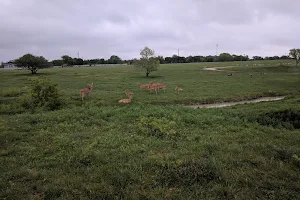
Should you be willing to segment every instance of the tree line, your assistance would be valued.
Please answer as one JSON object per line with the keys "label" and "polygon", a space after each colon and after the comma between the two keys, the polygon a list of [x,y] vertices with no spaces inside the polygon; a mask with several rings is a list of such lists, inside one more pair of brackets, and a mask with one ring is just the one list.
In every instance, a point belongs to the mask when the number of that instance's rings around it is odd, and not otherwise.
{"label": "tree line", "polygon": [[109,59],[105,60],[104,58],[98,59],[94,59],[84,60],[80,58],[73,58],[67,55],[64,55],[60,58],[62,59],[52,60],[53,67],[54,66],[61,66],[65,64],[70,66],[77,65],[88,65],[105,64],[123,64],[127,62],[123,60],[119,57],[115,55],[112,55]]}
{"label": "tree line", "polygon": [[55,66],[62,66],[67,65],[71,66],[76,65],[85,65],[108,64],[132,64],[141,68],[146,69],[146,75],[148,76],[151,71],[157,70],[159,64],[172,63],[180,63],[203,62],[224,62],[237,61],[260,60],[266,60],[293,59],[296,61],[296,66],[298,65],[300,58],[300,49],[290,49],[289,56],[280,56],[267,57],[263,58],[259,56],[255,56],[251,59],[249,59],[248,55],[238,55],[226,53],[222,53],[217,56],[190,56],[186,57],[174,55],[172,57],[154,56],[154,50],[145,47],[140,53],[141,59],[123,60],[119,56],[113,55],[107,60],[103,59],[98,59],[84,60],[80,58],[73,58],[67,55],[63,55],[60,60],[54,60],[50,62],[42,56],[35,56],[31,54],[26,54],[19,58],[10,62],[20,67],[30,70],[34,74],[40,69]]}
{"label": "tree line", "polygon": [[[290,59],[290,57],[284,55],[279,57],[279,56],[264,57],[258,56],[254,56],[250,59],[248,55],[238,55],[226,53],[221,53],[220,55],[216,56],[211,55],[205,56],[190,56],[186,57],[182,56],[174,55],[170,57],[157,56],[158,60],[159,60],[160,64],[179,63],[183,63],[204,62],[223,62],[238,61],[261,60],[279,60]],[[61,66],[65,64],[70,65],[68,66],[77,65],[86,65],[109,64],[132,64],[138,59],[122,60],[119,56],[113,55],[108,59],[106,61],[104,58],[98,59],[92,59],[84,60],[80,58],[73,58],[67,55],[64,55],[59,59],[51,61],[54,67],[55,66]]]}

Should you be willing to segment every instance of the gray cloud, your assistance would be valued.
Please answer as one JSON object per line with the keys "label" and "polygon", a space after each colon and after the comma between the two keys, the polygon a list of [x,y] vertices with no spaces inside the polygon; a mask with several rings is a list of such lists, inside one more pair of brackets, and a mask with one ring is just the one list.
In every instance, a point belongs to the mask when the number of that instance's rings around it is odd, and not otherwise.
{"label": "gray cloud", "polygon": [[26,53],[32,53],[38,55],[42,55],[51,60],[66,54],[75,57],[79,49],[84,59],[93,58],[108,58],[113,54],[117,55],[124,59],[139,57],[139,50],[146,46],[154,49],[158,55],[171,56],[177,53],[177,49],[180,48],[181,55],[214,55],[216,44],[219,44],[219,52],[226,52],[238,54],[259,55],[265,56],[286,54],[290,48],[299,47],[300,42],[298,38],[300,34],[299,21],[300,14],[298,10],[300,2],[293,0],[197,0],[154,0],[146,3],[138,0],[57,0],[0,0],[0,60],[5,61],[19,57]]}

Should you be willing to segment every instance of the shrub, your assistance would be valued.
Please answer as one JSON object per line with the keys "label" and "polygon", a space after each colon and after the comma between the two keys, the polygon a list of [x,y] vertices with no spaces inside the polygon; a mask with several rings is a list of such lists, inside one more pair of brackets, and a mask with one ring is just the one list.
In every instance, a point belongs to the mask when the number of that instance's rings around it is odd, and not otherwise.
{"label": "shrub", "polygon": [[52,84],[51,82],[43,80],[35,80],[34,79],[32,88],[30,90],[29,95],[21,97],[20,102],[22,106],[28,109],[32,109],[40,107],[42,107],[46,109],[51,110],[59,109],[63,104],[63,102],[60,95],[56,84]]}
{"label": "shrub", "polygon": [[168,119],[164,117],[160,118],[152,117],[141,117],[138,119],[137,126],[139,131],[143,133],[145,133],[150,136],[161,137],[166,137],[164,136],[170,137],[174,136],[177,134],[176,129],[176,122],[168,120]]}
{"label": "shrub", "polygon": [[258,117],[257,122],[261,124],[262,125],[277,127],[283,127],[287,129],[300,129],[300,111],[298,110],[294,110],[289,109],[285,110],[276,112],[272,112],[266,113]]}

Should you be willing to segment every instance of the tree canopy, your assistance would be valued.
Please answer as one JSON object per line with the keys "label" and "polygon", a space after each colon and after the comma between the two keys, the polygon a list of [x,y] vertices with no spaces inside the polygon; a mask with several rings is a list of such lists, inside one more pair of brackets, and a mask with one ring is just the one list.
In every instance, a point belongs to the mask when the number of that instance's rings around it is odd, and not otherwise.
{"label": "tree canopy", "polygon": [[218,61],[225,62],[229,61],[233,61],[234,59],[232,55],[228,53],[221,53],[219,56]]}
{"label": "tree canopy", "polygon": [[69,65],[73,65],[74,63],[74,59],[71,57],[67,55],[64,55],[61,57],[64,63],[65,64]]}
{"label": "tree canopy", "polygon": [[134,66],[137,68],[140,68],[145,70],[146,72],[146,76],[148,77],[151,71],[157,71],[160,64],[160,60],[158,58],[154,57],[155,51],[147,47],[144,48],[144,49],[140,51],[141,58],[139,59],[141,60],[137,60],[134,62]]}
{"label": "tree canopy", "polygon": [[289,54],[294,60],[295,58],[296,66],[297,66],[299,62],[300,58],[300,49],[291,49]]}
{"label": "tree canopy", "polygon": [[26,54],[21,57],[15,60],[14,63],[16,66],[21,67],[25,69],[31,70],[32,74],[36,74],[39,69],[46,68],[50,66],[50,65],[46,59],[42,56],[35,56],[31,54]]}

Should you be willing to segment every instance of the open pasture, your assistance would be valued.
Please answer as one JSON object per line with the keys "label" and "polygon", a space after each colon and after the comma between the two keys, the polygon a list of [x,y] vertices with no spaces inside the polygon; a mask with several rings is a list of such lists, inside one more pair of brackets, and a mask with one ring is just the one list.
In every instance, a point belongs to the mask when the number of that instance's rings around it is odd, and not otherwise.
{"label": "open pasture", "polygon": [[[134,92],[132,103],[146,103],[160,105],[204,103],[252,98],[260,96],[295,94],[299,92],[299,70],[294,67],[278,67],[276,62],[263,62],[266,66],[255,67],[249,62],[245,62],[240,68],[240,62],[224,63],[209,63],[181,64],[161,65],[159,71],[151,73],[149,78],[146,78],[143,71],[138,71],[131,66],[116,66],[94,67],[54,69],[46,69],[39,72],[36,77],[41,78],[46,78],[57,84],[62,91],[63,95],[71,101],[78,102],[80,98],[79,90],[86,87],[91,83],[95,84],[89,101],[96,102],[101,105],[117,105],[119,99],[126,96],[124,91],[127,90]],[[14,88],[19,89],[30,83],[32,76],[25,71],[6,71],[1,73],[1,88],[6,89]],[[151,95],[145,90],[140,90],[136,83],[139,82],[143,84],[151,81],[167,84],[166,95],[161,92],[157,95],[153,91]],[[232,77],[227,76],[228,72],[203,71],[202,68],[212,66],[220,67],[235,66],[224,70],[237,71]],[[175,92],[176,85],[184,90],[181,94]],[[274,64],[269,67],[268,63]],[[266,75],[261,75],[261,73],[266,73]],[[247,68],[245,63],[249,65]]]}
{"label": "open pasture", "polygon": [[[149,78],[145,78],[145,73],[128,66],[46,69],[33,76],[26,71],[0,71],[0,114],[0,199],[300,199],[300,193],[300,70],[292,66],[278,66],[278,60],[258,62],[242,62],[224,63],[202,63],[161,65],[159,71],[151,73]],[[33,112],[21,109],[16,113],[8,110],[18,109],[18,99],[22,96],[35,78],[45,78],[58,85],[61,93],[67,104],[62,108],[55,111],[37,110]],[[249,99],[261,96],[276,96],[285,95],[285,100],[233,106],[225,108],[193,109],[180,106],[182,104],[206,103]],[[167,84],[166,94],[161,90],[157,95],[140,89],[136,83],[148,83],[152,81]],[[81,101],[80,90],[93,82],[91,97]],[[125,90],[133,92],[132,102],[128,105],[117,103],[121,99],[126,98]],[[204,71],[203,67],[222,67],[235,66],[221,71]],[[175,90],[176,86],[182,88],[181,93]],[[259,66],[253,64],[265,64]]]}

